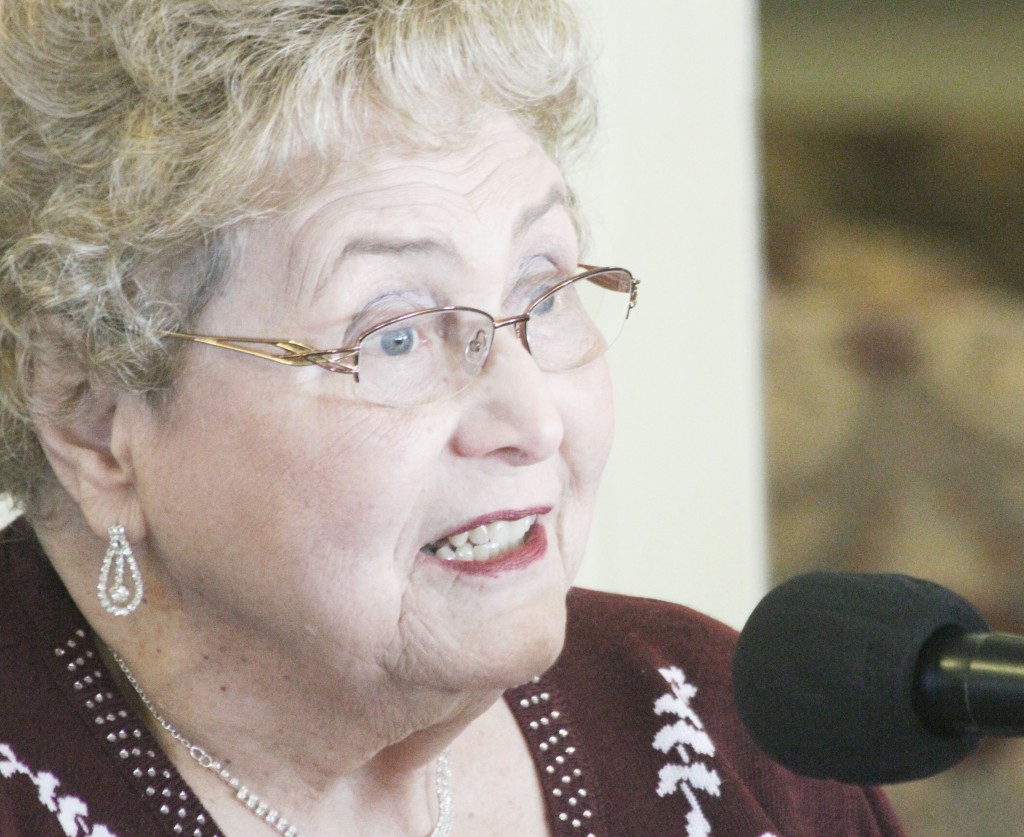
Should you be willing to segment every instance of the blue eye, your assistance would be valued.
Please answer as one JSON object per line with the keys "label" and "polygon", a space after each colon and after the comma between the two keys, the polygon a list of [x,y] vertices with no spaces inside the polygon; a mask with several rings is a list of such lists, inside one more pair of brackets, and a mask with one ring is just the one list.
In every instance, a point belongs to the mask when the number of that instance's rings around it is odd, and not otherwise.
{"label": "blue eye", "polygon": [[550,313],[556,302],[555,298],[558,294],[553,294],[538,304],[538,305],[531,309],[531,315],[542,315]]}
{"label": "blue eye", "polygon": [[389,356],[399,356],[409,354],[415,346],[415,333],[412,327],[404,327],[387,330],[379,335],[380,347],[383,353]]}

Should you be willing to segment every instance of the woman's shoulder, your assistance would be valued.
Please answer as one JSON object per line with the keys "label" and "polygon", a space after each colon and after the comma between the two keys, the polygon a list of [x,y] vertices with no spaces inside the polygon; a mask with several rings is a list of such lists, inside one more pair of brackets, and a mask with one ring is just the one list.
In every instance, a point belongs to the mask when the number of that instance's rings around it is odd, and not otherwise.
{"label": "woman's shoulder", "polygon": [[[27,523],[21,520],[0,531],[0,835],[14,837],[46,837],[84,833],[95,837],[168,833],[170,826],[206,816],[186,787],[115,684],[102,661],[95,637],[58,578]],[[173,796],[178,802],[172,809],[164,803]]]}
{"label": "woman's shoulder", "polygon": [[738,635],[734,629],[705,614],[683,605],[659,600],[575,588],[569,593],[566,648],[562,662],[570,663],[578,656],[585,658],[589,666],[604,661],[620,669],[624,666],[642,671],[663,666],[683,666],[707,685],[728,685],[731,655]]}
{"label": "woman's shoulder", "polygon": [[896,835],[900,832],[883,797],[876,791],[799,778],[766,758],[746,734],[733,704],[730,671],[737,632],[717,620],[679,604],[577,589],[570,592],[566,642],[560,659],[540,682],[565,712],[560,719],[573,735],[595,792],[594,811],[605,821],[607,834],[676,833],[684,822],[683,833],[709,835],[846,835]]}

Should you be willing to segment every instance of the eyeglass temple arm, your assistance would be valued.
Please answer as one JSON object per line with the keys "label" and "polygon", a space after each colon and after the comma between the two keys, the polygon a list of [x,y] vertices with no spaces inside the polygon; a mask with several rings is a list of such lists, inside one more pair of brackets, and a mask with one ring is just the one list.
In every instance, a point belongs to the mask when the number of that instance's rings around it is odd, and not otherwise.
{"label": "eyeglass temple arm", "polygon": [[623,268],[610,268],[580,263],[580,267],[589,272],[593,272],[598,275],[592,277],[586,275],[576,278],[586,278],[603,288],[610,290],[620,290],[619,283],[605,274],[613,272],[621,272],[630,277],[630,300],[627,312],[627,318],[637,303],[640,280],[636,278],[627,270]]}
{"label": "eyeglass temple arm", "polygon": [[[333,359],[328,356],[356,356],[358,349],[319,350],[295,340],[288,339],[276,340],[253,338],[219,337],[171,332],[167,332],[166,336],[226,349],[291,366],[301,366],[318,365],[331,371],[349,374],[358,374],[358,368]],[[249,347],[254,345],[274,346],[282,350],[284,354],[276,354]]]}

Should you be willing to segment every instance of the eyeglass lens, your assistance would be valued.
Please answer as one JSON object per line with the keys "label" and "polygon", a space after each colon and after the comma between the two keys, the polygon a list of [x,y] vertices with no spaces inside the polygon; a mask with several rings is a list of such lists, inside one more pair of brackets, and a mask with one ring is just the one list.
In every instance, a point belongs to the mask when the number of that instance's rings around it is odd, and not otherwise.
{"label": "eyeglass lens", "polygon": [[564,286],[549,296],[543,297],[530,308],[526,330],[531,353],[539,366],[546,371],[562,371],[585,365],[605,352],[619,335],[628,315],[632,284],[625,271],[605,271]]}
{"label": "eyeglass lens", "polygon": [[[359,395],[376,403],[394,406],[413,406],[453,395],[468,385],[486,363],[494,337],[494,322],[487,314],[473,309],[454,309],[420,313],[366,334],[359,348]],[[535,362],[546,371],[561,371],[582,366],[600,356],[619,334],[626,320],[631,300],[632,281],[626,271],[607,270],[570,283],[538,299],[528,310],[529,319],[526,325],[527,340]]]}

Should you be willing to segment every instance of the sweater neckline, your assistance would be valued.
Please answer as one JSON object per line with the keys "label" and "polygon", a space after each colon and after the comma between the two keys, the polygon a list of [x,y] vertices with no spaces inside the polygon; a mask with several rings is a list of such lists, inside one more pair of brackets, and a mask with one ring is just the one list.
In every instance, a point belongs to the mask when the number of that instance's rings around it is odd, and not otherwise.
{"label": "sweater neckline", "polygon": [[[79,613],[80,622],[71,635],[52,649],[49,661],[65,695],[107,753],[166,834],[193,837],[222,837],[217,824],[165,753],[150,730],[134,710],[101,657],[94,636]],[[585,756],[565,703],[550,672],[503,694],[527,743],[543,792],[552,837],[597,837],[600,831],[596,791],[588,778]]]}

